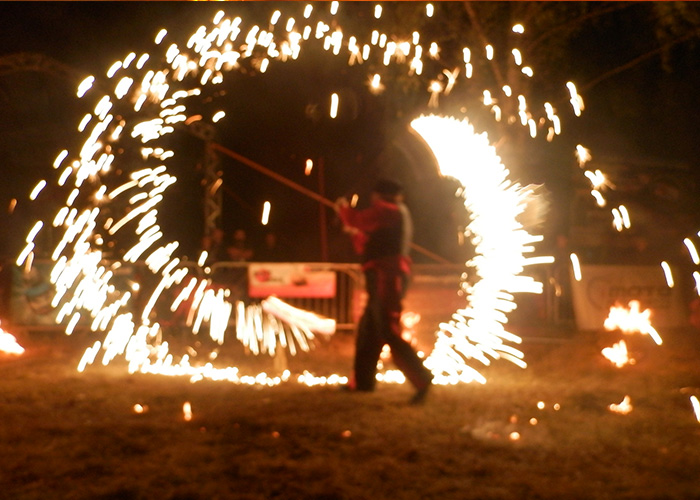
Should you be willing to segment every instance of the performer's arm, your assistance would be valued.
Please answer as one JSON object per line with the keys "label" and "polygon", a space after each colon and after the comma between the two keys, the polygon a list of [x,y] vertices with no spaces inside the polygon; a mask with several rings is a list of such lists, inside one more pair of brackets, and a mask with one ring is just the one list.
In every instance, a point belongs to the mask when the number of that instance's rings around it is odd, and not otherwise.
{"label": "performer's arm", "polygon": [[375,205],[363,210],[358,210],[351,207],[347,204],[338,203],[338,214],[341,220],[346,225],[358,229],[363,232],[370,232],[374,231],[381,226],[383,222],[381,210]]}

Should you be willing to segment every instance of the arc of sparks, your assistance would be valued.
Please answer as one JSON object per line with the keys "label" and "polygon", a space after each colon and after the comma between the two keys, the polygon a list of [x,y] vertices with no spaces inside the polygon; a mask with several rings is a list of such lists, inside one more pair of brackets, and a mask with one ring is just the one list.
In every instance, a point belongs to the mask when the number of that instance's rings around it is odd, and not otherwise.
{"label": "arc of sparks", "polygon": [[[178,123],[188,123],[187,99],[199,97],[203,86],[222,83],[225,72],[237,69],[246,59],[254,70],[264,73],[271,62],[297,58],[302,44],[317,39],[331,55],[345,57],[359,64],[374,58],[386,64],[403,64],[410,75],[423,72],[421,36],[416,32],[411,42],[395,43],[376,29],[365,43],[311,17],[313,9],[306,9],[301,21],[274,22],[266,29],[245,25],[241,17],[228,18],[223,11],[216,14],[212,27],[200,26],[183,47],[170,41],[166,29],[159,32],[154,42],[164,53],[163,59],[131,53],[108,68],[107,77],[115,81],[113,93],[96,98],[96,107],[79,123],[79,132],[87,137],[85,143],[60,176],[60,186],[73,182],[75,189],[53,224],[66,232],[53,253],[52,281],[59,287],[62,315],[76,321],[81,308],[94,318],[91,329],[106,332],[105,341],[89,348],[81,361],[81,370],[96,359],[97,351],[105,349],[104,363],[121,353],[127,357],[131,371],[188,374],[194,377],[229,377],[246,381],[230,371],[224,374],[212,368],[193,370],[186,355],[176,363],[166,343],[152,345],[161,327],[148,316],[160,292],[184,278],[174,253],[178,242],[166,242],[157,224],[157,206],[176,179],[166,173],[165,163],[153,169],[137,170],[126,183],[110,191],[103,183],[103,176],[113,173],[116,146],[124,134],[142,143],[144,161],[156,158],[164,162],[175,153],[158,147],[158,142],[173,132]],[[504,358],[525,367],[521,352],[506,343],[519,343],[519,338],[505,330],[506,314],[514,309],[513,293],[541,291],[542,285],[521,272],[542,259],[525,256],[542,237],[528,233],[517,220],[532,191],[508,180],[508,175],[484,136],[475,134],[468,123],[436,119],[431,122],[450,132],[444,138],[430,137],[444,175],[463,180],[465,205],[473,215],[468,230],[479,237],[477,257],[471,262],[480,279],[475,285],[462,284],[471,301],[441,327],[431,363],[442,357],[440,372],[455,374],[458,380],[483,380],[478,372],[456,361],[474,357],[487,364],[490,358]],[[118,290],[113,281],[114,271],[123,264],[117,261],[108,268],[101,267],[102,247],[94,231],[107,231],[111,236],[135,226],[140,241],[129,251],[129,262],[142,258],[161,281],[142,314],[129,312],[133,299],[127,291]],[[222,295],[207,290],[207,280],[201,280],[196,293],[197,312],[191,311],[192,324],[210,323],[214,339],[221,340],[231,309],[213,307],[211,300],[222,302]],[[105,217],[97,208],[81,211],[71,205],[81,199],[116,203],[129,191],[131,210],[120,218]],[[449,85],[429,89],[433,101],[464,81],[456,68],[443,68],[435,78],[448,75]],[[519,96],[521,123],[533,132],[536,121],[523,96]],[[90,76],[79,85],[78,97],[87,99],[100,88]],[[464,48],[465,79],[473,78],[472,50]],[[244,329],[260,320],[239,311],[235,324]],[[488,195],[501,201],[508,209],[490,212],[485,209]],[[576,115],[584,106],[572,83],[568,83]],[[560,119],[547,107],[544,122],[559,130]],[[115,111],[122,106],[132,109],[124,116],[135,114],[137,123],[129,123]],[[426,54],[437,61],[441,48],[433,41]],[[292,330],[292,337],[303,346],[307,335],[297,328]],[[21,261],[31,262],[33,242],[29,240]],[[71,155],[64,150],[53,163],[56,169]],[[500,109],[492,102],[485,102],[500,118]],[[471,163],[463,161],[476,151],[480,157]],[[448,138],[464,144],[435,144]],[[218,112],[211,117],[214,122],[226,116]],[[91,196],[77,196],[92,189]],[[378,77],[374,90],[381,90]],[[476,175],[476,165],[485,166]],[[382,15],[379,5],[374,17]],[[92,294],[100,300],[88,300]]]}
{"label": "arc of sparks", "polygon": [[435,348],[424,364],[446,383],[455,383],[459,381],[486,381],[471,369],[466,370],[465,359],[475,359],[489,365],[489,358],[504,358],[522,367],[526,366],[521,352],[506,343],[520,344],[521,338],[505,330],[506,314],[516,309],[513,293],[542,293],[543,285],[524,273],[525,267],[538,262],[554,262],[551,257],[537,258],[527,257],[535,251],[534,244],[542,240],[541,236],[530,233],[519,220],[532,193],[532,188],[514,183],[508,179],[509,172],[502,164],[486,134],[477,134],[467,120],[432,116],[416,118],[411,124],[433,151],[442,174],[458,180],[462,186],[462,196],[471,220],[465,232],[470,235],[477,255],[466,265],[474,268],[479,279],[475,284],[468,283],[464,272],[462,288],[468,291],[466,307],[456,312],[451,321],[441,324]]}

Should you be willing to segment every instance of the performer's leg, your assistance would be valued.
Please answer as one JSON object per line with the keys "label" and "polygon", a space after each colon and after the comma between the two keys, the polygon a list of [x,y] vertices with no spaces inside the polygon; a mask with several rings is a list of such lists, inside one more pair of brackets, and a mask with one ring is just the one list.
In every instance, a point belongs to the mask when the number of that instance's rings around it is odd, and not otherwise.
{"label": "performer's leg", "polygon": [[406,377],[419,391],[423,390],[431,384],[433,378],[432,374],[425,366],[409,342],[403,339],[402,334],[401,316],[402,310],[402,300],[405,295],[408,285],[408,276],[402,273],[394,279],[395,286],[386,287],[385,303],[385,310],[387,325],[387,334],[385,339],[391,348],[392,358],[397,367],[403,372]]}
{"label": "performer's leg", "polygon": [[430,385],[433,378],[432,373],[423,365],[423,361],[417,354],[409,342],[398,336],[393,335],[388,339],[388,343],[391,349],[392,358],[398,369],[402,371],[406,377],[417,390],[421,390]]}
{"label": "performer's leg", "polygon": [[384,343],[379,334],[382,322],[381,313],[381,303],[376,292],[376,276],[374,272],[368,271],[365,276],[368,294],[366,307],[358,327],[354,365],[355,385],[355,390],[370,391],[374,389],[376,382],[376,367]]}

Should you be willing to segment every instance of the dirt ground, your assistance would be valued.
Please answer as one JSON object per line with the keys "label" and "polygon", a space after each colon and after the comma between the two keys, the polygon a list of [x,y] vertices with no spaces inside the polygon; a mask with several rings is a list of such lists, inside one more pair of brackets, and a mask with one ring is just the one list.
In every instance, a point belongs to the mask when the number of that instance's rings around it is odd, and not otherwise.
{"label": "dirt ground", "polygon": [[[17,335],[26,352],[20,356],[0,354],[0,498],[7,499],[369,499],[700,499],[700,426],[689,398],[700,397],[700,340],[696,331],[663,332],[664,344],[658,347],[647,336],[626,337],[636,364],[617,368],[601,355],[601,349],[619,340],[612,333],[540,332],[526,332],[522,349],[529,367],[524,370],[502,360],[480,371],[489,379],[486,385],[435,386],[423,406],[407,405],[413,390],[407,385],[380,384],[375,394],[349,394],[329,386],[307,387],[291,381],[276,387],[264,387],[128,373],[118,362],[105,367],[92,365],[82,374],[75,369],[85,347],[92,343],[85,333],[71,337],[48,332]],[[352,334],[343,333],[288,361],[293,373],[305,369],[318,374],[348,374],[352,351]],[[634,409],[627,415],[612,413],[608,405],[621,403],[628,395]],[[273,365],[269,359],[240,359],[242,370]],[[191,405],[192,420],[185,419],[184,403]]]}

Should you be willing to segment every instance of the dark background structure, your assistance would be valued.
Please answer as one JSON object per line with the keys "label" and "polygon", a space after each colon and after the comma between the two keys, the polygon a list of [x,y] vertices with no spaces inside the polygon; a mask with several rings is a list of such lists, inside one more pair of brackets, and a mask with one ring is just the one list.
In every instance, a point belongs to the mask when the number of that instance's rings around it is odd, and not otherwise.
{"label": "dark background structure", "polygon": [[[554,92],[559,109],[567,106],[563,83],[573,80],[587,105],[582,117],[563,122],[563,135],[552,142],[524,139],[521,132],[497,130],[493,120],[467,112],[479,130],[489,131],[494,140],[508,136],[498,149],[515,180],[545,184],[552,197],[548,235],[572,232],[572,227],[596,224],[607,217],[585,202],[586,181],[577,170],[573,154],[575,144],[586,145],[600,164],[630,177],[647,176],[652,191],[660,175],[672,191],[672,199],[645,197],[652,206],[648,219],[655,220],[654,209],[669,204],[686,219],[682,231],[690,231],[695,220],[699,147],[695,123],[700,109],[700,60],[697,56],[698,6],[692,2],[437,2],[433,33],[444,47],[457,50],[461,43],[482,44],[481,36],[505,48],[510,25],[524,19],[529,60],[537,72],[545,74],[534,94]],[[455,238],[464,220],[451,183],[437,177],[430,158],[416,148],[404,132],[407,119],[426,110],[428,94],[419,82],[399,78],[379,97],[367,92],[365,68],[311,53],[296,62],[272,65],[267,74],[234,77],[217,104],[228,113],[218,130],[220,143],[330,198],[367,190],[376,176],[397,175],[405,183],[418,228],[416,241],[456,262],[464,255]],[[27,193],[49,170],[57,152],[74,144],[76,124],[85,112],[75,94],[76,85],[87,74],[100,74],[130,51],[149,50],[154,36],[162,26],[181,39],[222,9],[265,20],[275,8],[301,10],[303,3],[245,2],[218,4],[179,2],[5,2],[0,9],[0,150],[2,225],[2,254],[14,255],[35,215],[25,201]],[[224,228],[228,234],[240,226],[259,239],[265,231],[276,231],[288,245],[289,259],[319,260],[318,204],[231,160],[223,159],[225,198]],[[173,169],[179,178],[163,224],[190,254],[198,249],[201,231],[201,174],[194,169],[201,151],[197,142],[183,137]],[[382,22],[396,34],[424,16],[423,2],[394,2],[386,5]],[[361,30],[371,8],[370,2],[340,2],[344,28]],[[331,261],[353,259],[330,212]],[[477,99],[480,90],[469,89],[443,100],[436,112],[459,114],[459,103]],[[329,93],[340,93],[342,106],[339,119],[332,122],[326,117]],[[261,202],[270,199],[273,209],[269,228],[260,227]],[[313,176],[303,176],[305,158],[313,158],[318,168]],[[5,210],[14,198],[20,201],[12,216]],[[317,178],[321,162],[325,171],[322,185]],[[655,222],[647,230],[653,240]]]}

